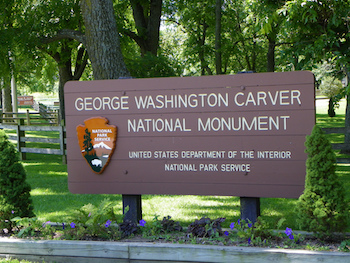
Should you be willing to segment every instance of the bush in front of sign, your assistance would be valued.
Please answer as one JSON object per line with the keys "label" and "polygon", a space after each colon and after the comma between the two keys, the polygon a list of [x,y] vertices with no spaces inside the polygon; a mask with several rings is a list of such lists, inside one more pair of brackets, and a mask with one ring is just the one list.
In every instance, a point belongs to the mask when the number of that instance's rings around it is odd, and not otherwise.
{"label": "bush in front of sign", "polygon": [[12,221],[9,220],[15,217],[34,217],[32,200],[30,194],[31,187],[26,181],[26,173],[23,166],[20,162],[18,153],[13,145],[9,141],[4,131],[0,130],[0,228],[11,228]]}
{"label": "bush in front of sign", "polygon": [[306,173],[305,190],[298,200],[297,209],[300,225],[305,230],[314,232],[319,237],[323,239],[328,239],[333,238],[335,232],[344,232],[347,226],[348,212],[349,210],[347,202],[345,199],[345,191],[343,186],[335,171],[335,166],[336,158],[331,145],[321,129],[316,125],[313,129],[311,135],[307,136],[305,145],[308,156],[306,163]]}

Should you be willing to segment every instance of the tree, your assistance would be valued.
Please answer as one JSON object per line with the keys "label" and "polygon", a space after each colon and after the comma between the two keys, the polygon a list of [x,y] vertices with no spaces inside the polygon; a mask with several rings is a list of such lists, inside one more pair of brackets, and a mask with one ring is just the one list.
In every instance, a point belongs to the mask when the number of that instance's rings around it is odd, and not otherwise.
{"label": "tree", "polygon": [[[195,1],[191,0],[183,0],[179,1],[169,1],[165,2],[165,16],[168,22],[172,22],[171,26],[174,30],[179,28],[183,32],[181,37],[183,38],[182,42],[180,58],[182,62],[186,64],[187,72],[194,72],[189,74],[212,75],[213,73],[213,55],[211,51],[214,50],[213,43],[215,28],[215,0],[209,0]],[[213,36],[213,38],[207,36]]]}
{"label": "tree", "polygon": [[260,19],[261,32],[265,35],[268,41],[267,60],[267,72],[275,72],[275,67],[276,47],[283,43],[278,43],[279,39],[279,35],[282,28],[283,21],[283,17],[278,13],[278,9],[285,3],[285,0],[280,0],[276,1],[272,0],[265,0],[263,1],[256,1],[258,8],[255,13]]}
{"label": "tree", "polygon": [[92,0],[91,1],[85,0],[81,0],[80,5],[85,27],[85,34],[83,35],[79,32],[70,32],[72,37],[79,39],[83,42],[87,49],[92,65],[95,80],[96,79],[117,79],[121,77],[126,77],[130,76],[129,72],[126,67],[121,51],[119,37],[115,19],[113,5],[112,1]]}
{"label": "tree", "polygon": [[315,75],[316,82],[318,86],[318,88],[322,95],[326,96],[329,100],[328,109],[328,117],[335,117],[335,107],[339,106],[338,102],[341,97],[344,89],[342,83],[336,76],[338,71],[335,66],[325,60],[324,62],[317,65],[313,71]]}
{"label": "tree", "polygon": [[334,109],[337,102],[335,98],[343,90],[343,86],[341,81],[333,76],[327,76],[322,79],[319,88],[321,91],[323,95],[327,96],[328,100],[329,98],[328,115],[330,117],[335,117],[335,113]]}
{"label": "tree", "polygon": [[30,45],[33,50],[37,49],[53,58],[57,65],[59,78],[59,84],[60,116],[63,121],[65,116],[64,103],[64,94],[63,89],[66,82],[70,80],[80,80],[88,61],[87,51],[80,41],[73,41],[70,36],[65,35],[65,31],[77,30],[81,29],[82,19],[78,3],[74,0],[64,1],[44,1],[38,4],[33,1],[26,10],[25,14],[27,22],[21,27],[26,29],[29,33],[31,45]]}
{"label": "tree", "polygon": [[18,40],[16,33],[16,20],[18,16],[18,10],[21,3],[16,3],[10,0],[5,0],[0,3],[0,7],[2,11],[0,14],[0,28],[1,38],[0,42],[1,46],[0,53],[1,60],[0,61],[0,85],[3,90],[2,95],[3,109],[7,112],[12,112],[11,85],[11,80],[14,76],[14,52],[16,48],[16,40]]}
{"label": "tree", "polygon": [[266,71],[266,61],[267,43],[259,25],[252,11],[254,1],[224,1],[204,0],[200,1],[186,0],[180,1],[165,1],[165,16],[167,22],[173,21],[173,28],[183,32],[182,36],[183,40],[181,44],[176,47],[183,49],[179,56],[185,65],[186,75],[191,74],[199,75],[221,74],[232,73],[240,71],[252,71],[261,72]]}
{"label": "tree", "polygon": [[335,172],[335,164],[336,158],[330,143],[320,128],[316,125],[313,129],[311,135],[307,137],[306,144],[306,150],[308,157],[306,164],[307,173],[306,176],[304,193],[300,196],[297,207],[299,219],[298,220],[303,229],[314,232],[323,238],[331,238],[335,232],[344,232],[346,229],[349,209],[347,201],[345,199],[345,191],[340,181]]}
{"label": "tree", "polygon": [[265,72],[266,70],[266,53],[267,47],[266,40],[262,34],[259,22],[260,21],[256,15],[256,7],[261,13],[264,9],[264,6],[257,7],[259,2],[257,1],[226,1],[223,6],[223,18],[222,16],[223,32],[222,48],[223,56],[227,61],[223,62],[225,68],[224,72],[230,72],[230,73],[242,71]]}
{"label": "tree", "polygon": [[[279,13],[283,13],[288,19],[285,25],[288,31],[293,32],[290,36],[294,53],[299,55],[297,56],[299,63],[307,63],[311,60],[315,63],[325,59],[329,59],[333,61],[337,64],[339,69],[342,69],[350,81],[350,51],[348,44],[350,40],[349,29],[349,22],[350,2],[333,0],[327,1],[312,1],[295,0],[287,2],[281,9]],[[349,86],[343,91],[347,98],[347,103],[345,123],[347,130],[350,126],[350,88]],[[350,133],[346,133],[344,141],[346,144],[350,144]],[[350,152],[349,148],[348,150],[343,152]]]}
{"label": "tree", "polygon": [[[70,80],[79,80],[83,74],[89,58],[92,64],[93,73],[95,79],[105,79],[116,78],[129,75],[128,71],[125,66],[120,50],[119,39],[117,35],[110,35],[118,33],[113,12],[113,6],[111,1],[106,2],[102,1],[77,1],[73,0],[69,1],[58,1],[54,1],[42,2],[38,5],[32,5],[30,9],[27,13],[28,19],[33,19],[31,33],[36,47],[50,55],[57,62],[59,73],[59,90],[61,119],[64,119],[64,103],[63,88],[66,82]],[[103,20],[102,24],[95,22]]]}
{"label": "tree", "polygon": [[222,29],[222,0],[216,0],[215,11],[215,59],[216,73],[217,75],[222,74],[222,52],[221,47],[222,49],[221,41],[222,33],[221,35]]}
{"label": "tree", "polygon": [[93,144],[90,142],[92,141],[91,136],[91,132],[86,128],[85,130],[84,139],[83,143],[85,152],[88,154],[93,150]]}
{"label": "tree", "polygon": [[148,52],[157,57],[157,53],[159,45],[159,37],[160,23],[162,8],[162,0],[149,0],[145,1],[139,0],[130,0],[133,12],[133,16],[135,23],[137,33],[129,29],[124,29],[123,32],[132,38],[137,43],[140,48],[142,57]]}

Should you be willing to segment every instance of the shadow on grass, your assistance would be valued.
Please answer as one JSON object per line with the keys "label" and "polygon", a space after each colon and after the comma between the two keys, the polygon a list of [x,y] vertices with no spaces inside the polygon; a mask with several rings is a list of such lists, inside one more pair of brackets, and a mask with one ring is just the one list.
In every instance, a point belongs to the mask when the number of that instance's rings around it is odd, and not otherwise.
{"label": "shadow on grass", "polygon": [[334,117],[330,117],[326,114],[317,114],[317,124],[322,128],[329,128],[340,127],[344,127],[345,119],[345,115],[338,115]]}
{"label": "shadow on grass", "polygon": [[122,208],[121,195],[86,195],[66,193],[60,193],[48,192],[44,190],[40,194],[35,192],[32,195],[32,199],[34,204],[35,212],[36,216],[46,221],[57,222],[68,222],[72,220],[72,214],[79,209],[85,205],[90,203],[96,206],[98,206],[103,200],[108,198],[111,202],[116,202],[116,207],[115,211],[120,220],[122,219]]}
{"label": "shadow on grass", "polygon": [[[108,198],[112,201],[116,202],[116,211],[118,215],[122,216],[122,199],[121,195],[102,195],[80,194],[71,194],[68,189],[67,176],[67,166],[61,164],[61,156],[32,154],[24,164],[27,171],[27,179],[32,188],[32,197],[34,204],[35,212],[39,218],[56,222],[68,221],[73,211],[74,211],[89,203],[97,205],[103,200]],[[225,196],[202,196],[180,195],[142,195],[143,217],[147,220],[152,220],[155,215],[159,215],[159,219],[169,215],[175,220],[180,222],[183,226],[187,226],[195,220],[205,216],[214,219],[225,216],[226,220],[222,227],[229,227],[230,222],[237,221],[240,216],[240,204],[239,197]],[[281,227],[283,229],[288,226],[294,230],[300,229],[296,221],[296,215],[294,211],[297,204],[297,199],[271,198],[261,198],[261,216],[267,223],[270,228],[276,228],[278,221],[282,218],[286,219],[284,223]],[[349,178],[350,172],[350,164],[337,165],[337,172],[344,184],[346,191],[347,198],[350,199],[350,182]]]}

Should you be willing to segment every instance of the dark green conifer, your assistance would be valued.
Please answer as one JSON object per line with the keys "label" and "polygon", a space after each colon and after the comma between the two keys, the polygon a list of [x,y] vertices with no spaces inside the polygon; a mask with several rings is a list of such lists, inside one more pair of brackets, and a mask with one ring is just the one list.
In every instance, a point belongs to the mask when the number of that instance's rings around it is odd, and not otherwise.
{"label": "dark green conifer", "polygon": [[10,222],[8,220],[18,216],[19,217],[34,217],[32,200],[30,194],[31,187],[26,181],[26,173],[23,166],[20,162],[18,153],[14,145],[10,143],[4,131],[0,130],[0,225],[3,227],[9,227]]}
{"label": "dark green conifer", "polygon": [[306,164],[306,176],[304,193],[300,197],[297,205],[298,219],[301,226],[304,230],[315,232],[320,238],[331,238],[335,232],[342,232],[346,230],[349,209],[348,204],[345,199],[345,191],[343,186],[335,171],[335,165],[336,159],[335,154],[329,141],[326,137],[321,129],[316,125],[313,129],[311,135],[307,136],[306,143],[306,150],[308,157]]}

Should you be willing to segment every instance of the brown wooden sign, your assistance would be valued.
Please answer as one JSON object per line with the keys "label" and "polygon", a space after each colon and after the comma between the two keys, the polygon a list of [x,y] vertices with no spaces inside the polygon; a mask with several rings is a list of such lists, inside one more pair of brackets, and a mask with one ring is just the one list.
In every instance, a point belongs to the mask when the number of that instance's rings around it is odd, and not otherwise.
{"label": "brown wooden sign", "polygon": [[[215,76],[171,78],[106,80],[83,82],[68,82],[65,87],[68,171],[69,190],[74,193],[155,194],[176,194],[227,195],[253,197],[276,197],[297,198],[304,189],[306,155],[304,144],[306,135],[310,134],[315,122],[314,91],[314,76],[309,72],[285,72],[279,73],[246,74]],[[117,143],[113,155],[109,154],[109,162],[97,174],[93,170],[108,162],[94,156],[89,162],[85,156],[84,135],[87,128],[92,138],[92,130],[106,130],[107,123],[118,128]],[[100,134],[93,138],[106,138],[109,133]],[[90,123],[94,119],[100,120],[104,124]]]}
{"label": "brown wooden sign", "polygon": [[18,101],[18,105],[33,105],[34,103],[34,97],[32,96],[18,96],[17,99]]}

